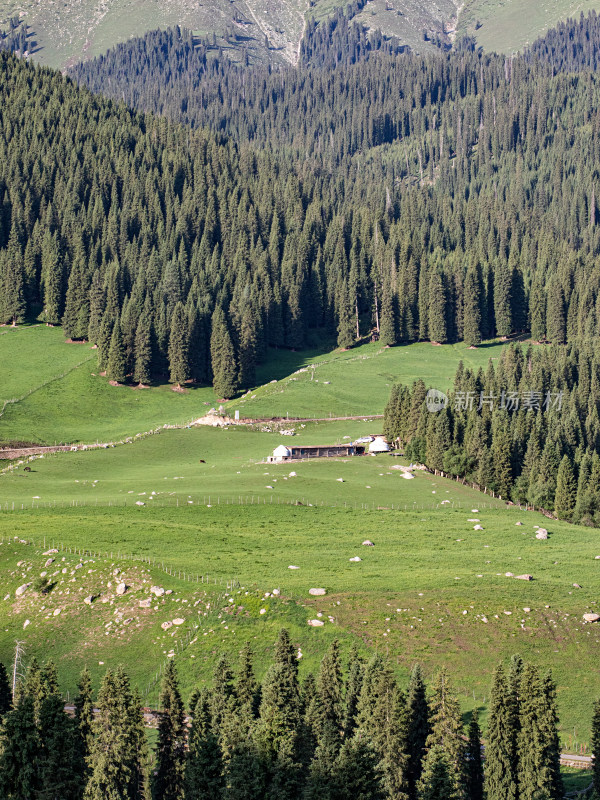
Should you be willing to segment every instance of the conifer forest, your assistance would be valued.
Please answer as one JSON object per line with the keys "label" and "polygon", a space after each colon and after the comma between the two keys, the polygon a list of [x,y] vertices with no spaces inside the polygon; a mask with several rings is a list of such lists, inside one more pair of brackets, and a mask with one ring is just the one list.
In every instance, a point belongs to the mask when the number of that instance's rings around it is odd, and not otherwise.
{"label": "conifer forest", "polygon": [[[21,9],[0,5],[0,598],[0,800],[527,800],[600,799],[600,683],[597,666],[596,528],[600,528],[600,9],[564,19],[519,52],[486,52],[467,28],[461,28],[462,4],[435,30],[423,28],[423,50],[368,25],[369,14],[417,15],[391,0],[356,0],[325,12],[311,1],[299,16],[305,27],[289,64],[265,32],[258,59],[237,0],[232,23],[218,33],[163,26],[55,70],[38,64],[36,34]],[[402,647],[392,636],[404,619]]]}

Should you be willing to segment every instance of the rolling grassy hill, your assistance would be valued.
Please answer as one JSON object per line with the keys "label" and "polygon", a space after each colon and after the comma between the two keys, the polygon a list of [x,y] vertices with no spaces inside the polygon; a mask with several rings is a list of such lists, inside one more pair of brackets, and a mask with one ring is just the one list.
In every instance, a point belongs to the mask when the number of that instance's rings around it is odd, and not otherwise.
{"label": "rolling grassy hill", "polygon": [[[0,363],[12,365],[0,390],[0,408],[9,401],[0,417],[0,442],[22,441],[43,444],[85,442],[108,442],[170,424],[184,424],[203,415],[219,401],[210,387],[189,387],[185,393],[173,392],[169,385],[155,386],[147,390],[110,386],[107,379],[97,375],[95,351],[86,346],[65,343],[60,329],[41,326],[0,329]],[[271,350],[268,359],[257,370],[257,389],[226,404],[226,410],[232,414],[238,409],[242,418],[282,416],[317,417],[381,414],[389,396],[391,385],[398,380],[407,383],[421,377],[428,384],[444,390],[451,385],[457,365],[461,359],[471,367],[487,367],[488,359],[499,357],[502,345],[491,342],[473,351],[461,344],[434,347],[427,343],[384,349],[375,344],[364,345],[347,351],[330,350],[327,342],[301,352]]]}

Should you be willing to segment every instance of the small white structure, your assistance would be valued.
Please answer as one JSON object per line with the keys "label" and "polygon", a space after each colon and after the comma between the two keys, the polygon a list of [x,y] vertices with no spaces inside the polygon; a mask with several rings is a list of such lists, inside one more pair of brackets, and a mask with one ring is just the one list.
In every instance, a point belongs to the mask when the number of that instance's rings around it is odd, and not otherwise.
{"label": "small white structure", "polygon": [[280,445],[274,449],[273,454],[268,460],[270,462],[280,463],[287,459],[291,458],[291,452],[289,448],[283,445]]}
{"label": "small white structure", "polygon": [[374,440],[370,442],[369,447],[369,454],[375,454],[389,452],[390,448],[388,444],[383,437],[377,435]]}

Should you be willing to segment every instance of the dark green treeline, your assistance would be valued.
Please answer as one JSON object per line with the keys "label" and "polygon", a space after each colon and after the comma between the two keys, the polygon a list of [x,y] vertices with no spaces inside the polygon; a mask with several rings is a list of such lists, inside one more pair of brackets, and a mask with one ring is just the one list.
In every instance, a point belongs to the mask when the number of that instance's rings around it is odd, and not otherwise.
{"label": "dark green treeline", "polygon": [[518,503],[527,504],[553,512],[558,518],[595,526],[600,523],[600,359],[595,341],[588,345],[530,346],[512,345],[505,349],[498,361],[475,373],[459,364],[446,408],[432,412],[428,408],[426,387],[420,380],[411,387],[395,386],[385,411],[384,429],[389,438],[404,448],[408,457],[429,467],[463,477]]}
{"label": "dark green treeline", "polygon": [[[337,640],[328,647],[318,673],[299,680],[297,651],[284,629],[277,639],[273,663],[260,684],[255,680],[249,646],[243,648],[236,668],[222,655],[215,667],[212,688],[193,692],[187,712],[181,699],[174,662],[169,663],[161,686],[157,741],[151,753],[148,749],[140,700],[122,669],[107,671],[94,703],[89,672],[82,673],[73,717],[64,713],[53,666],[31,665],[12,705],[5,672],[1,669],[0,792],[4,800],[72,799],[97,800],[313,800],[482,800],[506,800],[510,798],[562,800],[555,688],[552,678],[514,656],[507,671],[501,664],[493,676],[484,767],[481,734],[476,711],[466,731],[457,699],[444,668],[427,688],[419,665],[413,669],[406,690],[399,686],[388,663],[379,654],[366,661],[354,649],[347,664],[342,664]],[[598,709],[594,711],[594,736],[598,736]]]}

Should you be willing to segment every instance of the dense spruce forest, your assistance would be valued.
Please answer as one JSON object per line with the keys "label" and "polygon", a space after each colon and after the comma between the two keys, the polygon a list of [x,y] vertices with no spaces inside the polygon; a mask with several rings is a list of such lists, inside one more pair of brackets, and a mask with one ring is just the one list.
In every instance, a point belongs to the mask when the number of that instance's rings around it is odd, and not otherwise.
{"label": "dense spruce forest", "polygon": [[596,526],[600,525],[600,360],[594,344],[571,344],[564,347],[509,346],[495,364],[490,361],[487,370],[475,374],[460,363],[446,407],[436,412],[428,412],[425,383],[418,381],[411,387],[395,385],[385,412],[384,428],[388,437],[404,448],[407,456],[434,469],[465,478],[497,493],[503,498],[552,512],[560,519]]}
{"label": "dense spruce forest", "polygon": [[[480,342],[485,337],[529,330],[535,340],[561,343],[596,337],[600,325],[598,179],[600,85],[586,58],[600,34],[596,15],[562,27],[522,57],[504,58],[463,49],[426,57],[395,51],[392,43],[366,45],[366,33],[355,25],[344,36],[355,43],[352,56],[331,64],[326,56],[345,18],[341,13],[328,30],[313,29],[297,69],[244,69],[194,47],[185,31],[173,31],[136,40],[76,70],[78,80],[174,120],[130,112],[120,103],[96,97],[59,74],[1,53],[0,161],[0,318],[14,324],[35,313],[49,324],[63,324],[66,337],[96,343],[101,367],[112,380],[146,383],[162,375],[176,383],[213,381],[219,396],[228,397],[254,382],[254,367],[269,347],[301,348],[310,328],[337,333],[339,347],[349,347],[362,337],[375,334],[384,345],[420,340]],[[182,47],[188,54],[176,70]]]}
{"label": "dense spruce forest", "polygon": [[[343,664],[337,639],[327,648],[318,673],[299,680],[297,652],[286,630],[281,630],[275,648],[274,661],[260,684],[256,679],[249,645],[241,651],[239,666],[233,667],[223,655],[216,663],[212,686],[194,692],[186,709],[180,695],[174,661],[168,663],[162,683],[159,702],[158,736],[152,752],[148,748],[140,698],[121,667],[107,672],[95,698],[88,670],[81,677],[73,718],[65,714],[53,664],[31,663],[13,701],[4,669],[0,669],[0,787],[5,800],[37,800],[43,798],[99,800],[298,800],[471,800],[563,800],[555,688],[552,677],[514,655],[507,670],[501,663],[492,677],[483,767],[481,731],[476,710],[465,728],[458,700],[443,669],[428,687],[418,664],[413,669],[405,691],[398,683],[388,663],[378,654],[367,662],[353,649],[348,664]],[[600,706],[593,708],[594,749],[600,745]],[[594,789],[600,790],[600,768],[594,767]]]}

